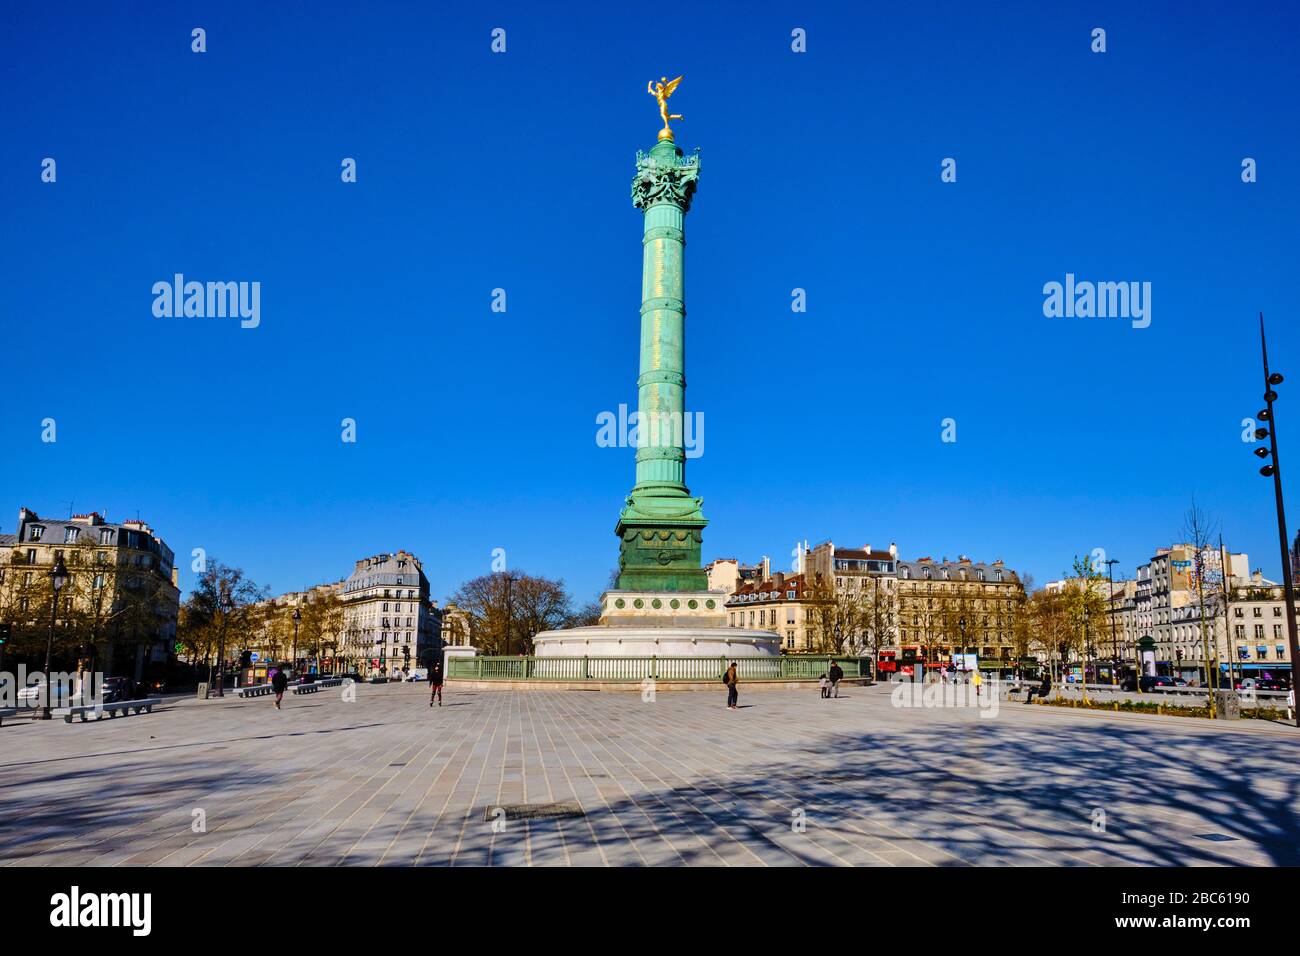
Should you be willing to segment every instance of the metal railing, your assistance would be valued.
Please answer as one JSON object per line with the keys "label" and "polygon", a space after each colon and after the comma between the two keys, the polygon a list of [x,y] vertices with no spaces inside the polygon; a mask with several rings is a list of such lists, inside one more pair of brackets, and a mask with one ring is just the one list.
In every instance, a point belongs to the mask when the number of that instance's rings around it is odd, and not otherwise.
{"label": "metal railing", "polygon": [[[720,681],[732,659],[658,656],[636,657],[456,657],[448,658],[447,679],[522,681],[639,681],[649,678],[662,681]],[[828,656],[794,655],[775,657],[736,657],[738,676],[741,682],[795,680],[814,680],[828,672],[832,659],[838,662],[846,678],[859,678],[870,673],[869,663],[855,658],[836,658]]]}

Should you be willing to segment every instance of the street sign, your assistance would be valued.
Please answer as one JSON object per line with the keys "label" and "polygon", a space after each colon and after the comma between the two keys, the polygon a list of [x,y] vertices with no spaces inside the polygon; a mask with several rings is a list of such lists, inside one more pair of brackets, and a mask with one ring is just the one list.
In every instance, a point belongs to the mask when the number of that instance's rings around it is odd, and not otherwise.
{"label": "street sign", "polygon": [[250,661],[256,662],[261,660],[260,653],[258,652],[252,652],[250,655]]}

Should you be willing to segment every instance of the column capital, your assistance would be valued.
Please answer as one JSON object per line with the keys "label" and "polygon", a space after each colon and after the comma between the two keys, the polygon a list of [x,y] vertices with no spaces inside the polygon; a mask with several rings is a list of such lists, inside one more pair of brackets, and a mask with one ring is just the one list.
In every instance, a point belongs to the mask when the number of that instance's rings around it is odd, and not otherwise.
{"label": "column capital", "polygon": [[699,172],[699,159],[698,150],[690,156],[683,156],[679,149],[666,142],[662,142],[648,153],[638,151],[636,174],[632,183],[632,200],[635,207],[644,211],[654,205],[665,203],[676,205],[685,213],[689,210],[697,184]]}

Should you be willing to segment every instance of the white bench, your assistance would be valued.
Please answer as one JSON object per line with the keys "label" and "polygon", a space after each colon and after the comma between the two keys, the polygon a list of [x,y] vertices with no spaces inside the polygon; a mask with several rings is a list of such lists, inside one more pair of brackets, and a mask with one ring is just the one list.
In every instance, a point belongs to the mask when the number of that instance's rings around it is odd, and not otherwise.
{"label": "white bench", "polygon": [[53,710],[54,714],[63,717],[65,723],[72,723],[78,716],[83,723],[93,715],[96,719],[101,719],[105,716],[112,717],[143,713],[151,713],[154,706],[161,703],[161,698],[145,698],[137,700],[127,700],[107,703],[71,706]]}

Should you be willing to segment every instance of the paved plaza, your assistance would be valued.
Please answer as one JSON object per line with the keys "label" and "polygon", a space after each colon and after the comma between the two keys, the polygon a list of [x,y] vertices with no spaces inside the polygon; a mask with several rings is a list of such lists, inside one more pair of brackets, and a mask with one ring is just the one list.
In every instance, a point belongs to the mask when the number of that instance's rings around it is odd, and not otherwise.
{"label": "paved plaza", "polygon": [[75,725],[8,720],[0,729],[0,863],[8,865],[829,865],[1180,864],[1297,865],[1300,734],[1293,728],[1246,720],[1232,724],[1010,704],[988,719],[971,710],[896,709],[886,687],[849,687],[840,700],[822,701],[815,691],[742,691],[740,711],[724,709],[724,692],[660,692],[652,703],[631,692],[448,690],[443,708],[428,708],[426,685],[360,685],[351,703],[336,689],[289,699],[279,713],[268,697],[220,701],[172,700],[153,714]]}

